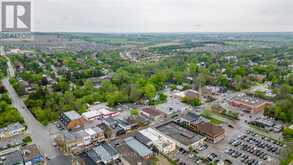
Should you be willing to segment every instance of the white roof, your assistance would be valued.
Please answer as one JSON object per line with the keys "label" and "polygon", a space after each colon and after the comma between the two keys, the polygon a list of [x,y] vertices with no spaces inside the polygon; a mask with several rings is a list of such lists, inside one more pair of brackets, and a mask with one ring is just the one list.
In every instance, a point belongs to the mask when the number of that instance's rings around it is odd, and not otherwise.
{"label": "white roof", "polygon": [[104,108],[97,110],[103,115],[107,116],[108,115],[113,115],[111,116],[115,115],[118,115],[119,113],[120,112],[109,111],[108,109]]}
{"label": "white roof", "polygon": [[114,113],[110,111],[105,108],[101,108],[103,109],[99,109],[98,111],[103,114],[107,114]]}
{"label": "white roof", "polygon": [[95,135],[96,133],[93,129],[89,128],[85,129],[85,132],[91,136]]}
{"label": "white roof", "polygon": [[185,97],[185,92],[184,91],[182,92],[178,92],[174,94],[176,97]]}
{"label": "white roof", "polygon": [[144,129],[140,131],[139,132],[151,140],[154,144],[159,146],[163,148],[166,146],[172,145],[174,143],[171,139],[167,137],[163,134],[156,130],[152,128],[148,128]]}
{"label": "white roof", "polygon": [[68,111],[63,113],[71,120],[76,120],[81,118],[81,116],[75,111]]}
{"label": "white roof", "polygon": [[152,151],[149,149],[144,145],[137,140],[133,137],[129,137],[125,139],[125,143],[132,149],[141,156],[144,157],[152,154]]}
{"label": "white roof", "polygon": [[82,116],[86,118],[92,118],[96,117],[100,115],[100,112],[99,112],[95,110],[91,111],[89,111],[82,113]]}

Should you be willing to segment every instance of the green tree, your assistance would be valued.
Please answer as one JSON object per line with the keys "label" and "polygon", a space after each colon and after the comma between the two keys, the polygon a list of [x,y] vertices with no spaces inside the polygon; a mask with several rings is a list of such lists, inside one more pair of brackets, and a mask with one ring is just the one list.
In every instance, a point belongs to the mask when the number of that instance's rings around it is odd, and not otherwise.
{"label": "green tree", "polygon": [[140,109],[135,109],[137,108],[133,109],[130,111],[131,116],[138,116],[140,111],[138,110]]}
{"label": "green tree", "polygon": [[149,100],[153,100],[156,95],[156,89],[154,85],[150,83],[147,83],[144,87],[144,94]]}

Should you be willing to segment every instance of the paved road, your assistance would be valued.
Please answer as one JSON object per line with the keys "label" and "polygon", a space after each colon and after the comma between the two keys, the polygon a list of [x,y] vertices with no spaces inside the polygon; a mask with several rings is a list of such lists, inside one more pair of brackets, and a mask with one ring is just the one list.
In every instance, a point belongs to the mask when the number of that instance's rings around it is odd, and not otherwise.
{"label": "paved road", "polygon": [[15,74],[14,69],[9,58],[7,56],[7,61],[8,59],[7,64],[8,68],[7,71],[9,76],[11,77],[15,77]]}
{"label": "paved road", "polygon": [[6,54],[5,50],[3,46],[1,46],[0,49],[0,55],[5,56],[7,57],[5,58],[9,61],[7,61],[7,65],[8,67],[7,72],[10,77],[14,77],[15,75],[14,69],[9,58],[6,56]]}
{"label": "paved road", "polygon": [[11,98],[12,104],[15,106],[22,116],[28,128],[27,130],[28,132],[31,136],[33,143],[35,143],[39,148],[42,153],[50,158],[53,158],[59,155],[60,155],[60,153],[57,149],[53,147],[52,142],[52,138],[51,140],[48,130],[41,123],[37,121],[25,105],[21,99],[17,94],[14,89],[10,84],[8,79],[7,78],[2,81],[2,83],[7,90]]}

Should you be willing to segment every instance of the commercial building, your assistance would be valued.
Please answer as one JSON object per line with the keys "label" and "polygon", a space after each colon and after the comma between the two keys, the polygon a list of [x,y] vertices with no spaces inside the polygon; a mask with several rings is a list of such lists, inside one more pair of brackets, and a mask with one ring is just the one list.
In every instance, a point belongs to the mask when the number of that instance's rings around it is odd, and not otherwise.
{"label": "commercial building", "polygon": [[76,128],[82,127],[84,124],[84,120],[77,112],[73,111],[67,111],[69,112],[65,112],[60,115],[59,120],[66,128],[70,130]]}
{"label": "commercial building", "polygon": [[211,124],[206,122],[204,122],[197,124],[196,127],[197,132],[206,137],[210,142],[215,143],[216,143],[224,139],[225,137],[225,131],[222,127]]}
{"label": "commercial building", "polygon": [[243,108],[243,110],[248,112],[251,113],[257,113],[263,111],[267,108],[271,107],[272,106],[272,102],[267,101],[259,98],[248,96],[244,94],[240,94],[232,98],[229,102],[229,104],[235,107]]}
{"label": "commercial building", "polygon": [[158,150],[164,154],[167,154],[176,150],[176,143],[171,139],[165,135],[158,131],[152,128],[147,128],[145,129],[139,131],[139,132],[150,139],[153,143],[153,144]]}
{"label": "commercial building", "polygon": [[146,160],[150,158],[153,154],[153,152],[148,148],[133,137],[129,137],[124,140],[127,145],[135,152],[140,156]]}
{"label": "commercial building", "polygon": [[137,140],[143,144],[148,147],[151,147],[153,144],[151,140],[150,139],[139,132],[136,132],[134,135],[134,136]]}
{"label": "commercial building", "polygon": [[63,134],[59,136],[55,139],[59,146],[62,146],[64,151],[66,152],[75,153],[79,152],[82,148],[83,146],[83,142],[81,138],[77,138],[75,135],[70,132],[64,132]]}
{"label": "commercial building", "polygon": [[130,125],[126,122],[122,120],[118,119],[115,121],[117,121],[117,125],[124,129],[126,131],[130,130],[131,129],[131,125]]}
{"label": "commercial building", "polygon": [[81,139],[82,143],[82,145],[86,146],[87,145],[91,144],[91,136],[84,130],[78,130],[80,131],[72,132],[72,133],[75,137],[77,139]]}
{"label": "commercial building", "polygon": [[141,114],[151,119],[156,121],[162,118],[166,117],[166,114],[152,107],[145,107],[147,108],[143,108],[141,112]]}
{"label": "commercial building", "polygon": [[92,127],[94,128],[89,128],[82,130],[68,132],[68,131],[63,132],[63,134],[57,137],[56,140],[59,145],[64,147],[64,149],[66,152],[77,153],[84,149],[85,146],[91,145],[95,143],[96,142],[101,142],[105,140],[104,132],[101,128],[97,127]]}
{"label": "commercial building", "polygon": [[109,111],[108,109],[102,108],[104,109],[99,109],[98,112],[101,113],[103,118],[114,117],[115,117],[119,115],[119,112]]}
{"label": "commercial building", "polygon": [[88,121],[97,120],[102,118],[102,114],[97,111],[88,111],[83,113],[82,112],[82,117],[86,120]]}
{"label": "commercial building", "polygon": [[187,112],[187,113],[181,116],[180,121],[182,123],[187,125],[191,125],[193,122],[193,124],[197,124],[201,122],[202,122],[202,120],[200,116],[201,115],[198,115],[192,112]]}
{"label": "commercial building", "polygon": [[166,123],[156,127],[156,129],[157,129],[164,134],[174,141],[178,147],[182,148],[187,151],[188,151],[190,147],[195,149],[203,145],[206,138],[205,137],[201,135],[188,130],[180,126],[176,123],[172,121],[167,123]]}
{"label": "commercial building", "polygon": [[118,158],[119,160],[120,155],[117,150],[110,145],[106,143],[102,143],[93,148],[84,152],[79,155],[82,160],[82,164],[88,164],[86,165],[97,164],[108,164],[112,163],[115,164],[115,162]]}
{"label": "commercial building", "polygon": [[133,150],[124,142],[120,144],[121,145],[116,146],[116,148],[121,155],[121,156],[127,163],[124,164],[137,165],[150,165],[152,163],[150,159],[147,160],[143,158],[137,153]]}
{"label": "commercial building", "polygon": [[94,114],[98,115],[99,118],[102,118],[115,117],[119,115],[119,112],[110,111],[109,109],[110,109],[109,107],[104,104],[93,104],[95,105],[90,105],[88,109],[88,112],[94,111],[93,114],[96,113]]}
{"label": "commercial building", "polygon": [[105,164],[111,163],[112,162],[118,159],[119,159],[120,155],[117,150],[110,145],[111,144],[106,143],[102,143],[92,149],[98,154],[98,155],[101,159],[101,163],[102,162]]}
{"label": "commercial building", "polygon": [[101,142],[105,140],[104,132],[101,128],[97,127],[92,127],[94,128],[89,128],[85,129],[85,132],[90,135],[91,139],[91,142]]}

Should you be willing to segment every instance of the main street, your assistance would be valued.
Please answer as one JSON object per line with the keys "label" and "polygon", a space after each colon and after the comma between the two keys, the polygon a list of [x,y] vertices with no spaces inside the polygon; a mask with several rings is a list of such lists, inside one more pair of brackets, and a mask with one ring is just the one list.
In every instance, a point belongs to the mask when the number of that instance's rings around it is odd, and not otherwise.
{"label": "main street", "polygon": [[17,94],[14,89],[10,84],[8,79],[7,78],[2,81],[2,83],[7,90],[11,99],[12,103],[14,106],[19,112],[23,118],[27,126],[27,131],[31,136],[33,143],[35,143],[39,148],[41,152],[49,158],[53,158],[59,155],[59,151],[55,148],[54,148],[52,144],[54,140],[50,138],[50,135],[46,127],[45,127],[38,121],[35,118],[31,113],[23,102],[22,100]]}
{"label": "main street", "polygon": [[[38,121],[35,118],[31,113],[22,100],[11,85],[9,81],[9,78],[6,78],[1,81],[3,85],[6,89],[11,99],[12,105],[16,108],[23,118],[27,126],[27,132],[31,135],[32,141],[33,143],[37,145],[42,153],[49,158],[53,158],[61,154],[60,153],[53,145],[52,146],[53,140],[50,135],[48,129],[45,127]],[[14,69],[8,57],[6,57],[8,61],[7,62],[7,66],[8,66],[7,70],[8,76],[9,77],[14,77],[15,75]],[[1,49],[0,54],[4,56],[5,56],[5,52],[4,47],[0,48]]]}

